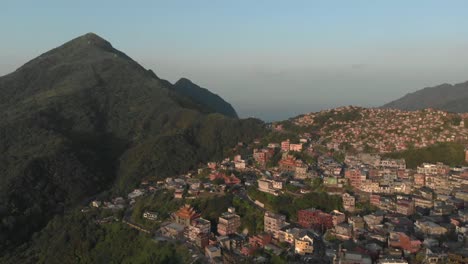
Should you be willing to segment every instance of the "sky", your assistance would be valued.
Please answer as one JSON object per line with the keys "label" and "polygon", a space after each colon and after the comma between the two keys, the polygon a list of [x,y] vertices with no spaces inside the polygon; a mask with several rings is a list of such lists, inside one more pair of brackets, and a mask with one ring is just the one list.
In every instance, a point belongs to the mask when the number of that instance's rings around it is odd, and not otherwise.
{"label": "sky", "polygon": [[233,105],[241,117],[257,117],[268,121],[285,119],[303,113],[345,105],[378,106],[425,87],[448,83],[458,83],[468,80],[468,1],[395,0],[389,1],[330,0],[326,1],[224,0],[149,1],[87,0],[73,1],[53,0],[0,0],[0,76],[10,73],[31,59],[78,36],[91,32],[98,34],[148,69],[152,69],[159,77],[174,82],[183,76],[218,94]]}

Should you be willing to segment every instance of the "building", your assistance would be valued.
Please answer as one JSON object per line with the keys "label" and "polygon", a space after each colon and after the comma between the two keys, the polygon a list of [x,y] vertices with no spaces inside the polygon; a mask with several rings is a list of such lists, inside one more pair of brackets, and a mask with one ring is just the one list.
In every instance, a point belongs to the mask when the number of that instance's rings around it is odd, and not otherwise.
{"label": "building", "polygon": [[441,226],[433,222],[427,221],[423,221],[417,220],[414,225],[415,225],[416,229],[423,233],[427,235],[431,235],[438,236],[446,234],[448,232],[447,228]]}
{"label": "building", "polygon": [[177,223],[171,223],[165,226],[164,226],[160,229],[163,236],[179,239],[184,235],[184,232],[185,226]]}
{"label": "building", "polygon": [[414,202],[412,200],[404,199],[398,199],[396,205],[396,212],[400,214],[408,216],[414,214],[415,210]]}
{"label": "building", "polygon": [[302,227],[307,228],[313,228],[317,230],[324,231],[333,227],[333,220],[331,215],[323,212],[320,210],[313,208],[309,208],[311,209],[299,210],[298,213],[298,222]]}
{"label": "building", "polygon": [[211,230],[211,222],[205,219],[201,218],[196,218],[198,219],[193,220],[190,226],[186,227],[184,234],[184,235],[187,239],[188,240],[194,242],[198,247],[203,248],[208,245],[209,237]]}
{"label": "building", "polygon": [[464,248],[462,248],[455,251],[449,252],[448,255],[448,259],[450,264],[464,264],[468,263],[468,249]]}
{"label": "building", "polygon": [[200,218],[200,214],[195,211],[190,205],[186,204],[185,205],[181,207],[178,211],[174,213],[173,218],[174,216],[175,223],[177,223],[184,226],[188,226],[191,225],[192,221],[198,218]]}
{"label": "building", "polygon": [[341,223],[345,222],[346,218],[346,215],[343,213],[337,210],[333,210],[330,214],[332,216],[332,220],[333,226],[335,226]]}
{"label": "building", "polygon": [[304,235],[296,238],[294,243],[295,247],[295,253],[298,254],[303,255],[308,254],[312,254],[314,250],[314,239],[310,236],[307,234]]}
{"label": "building", "polygon": [[336,237],[337,238],[341,240],[348,240],[352,238],[353,234],[353,229],[351,225],[347,223],[340,223],[334,227],[334,234]]}
{"label": "building", "polygon": [[413,199],[415,207],[428,208],[432,208],[433,206],[433,201],[428,199],[425,199],[421,197],[413,197]]}
{"label": "building", "polygon": [[414,183],[416,187],[421,187],[425,186],[425,175],[423,174],[416,174],[412,177],[414,177]]}
{"label": "building", "polygon": [[306,234],[306,230],[305,229],[293,228],[289,228],[281,231],[281,236],[280,241],[289,243],[290,244],[294,244],[295,239]]}
{"label": "building", "polygon": [[220,235],[226,235],[233,234],[237,232],[240,226],[240,216],[235,213],[235,209],[233,207],[229,207],[228,212],[225,212],[220,216],[218,220],[217,231]]}
{"label": "building", "polygon": [[254,247],[257,248],[262,248],[266,246],[267,244],[271,243],[272,239],[272,235],[269,233],[262,233],[254,236],[251,236],[249,239],[249,244]]}
{"label": "building", "polygon": [[345,177],[349,179],[349,182],[351,186],[357,189],[360,189],[362,183],[366,178],[366,176],[362,174],[361,170],[354,168],[350,168],[352,169],[347,169],[345,172]]}
{"label": "building", "polygon": [[406,251],[406,252],[415,253],[419,251],[421,247],[422,242],[416,239],[413,239],[404,233],[402,232],[390,232],[388,242],[389,247],[399,248]]}
{"label": "building", "polygon": [[427,163],[423,163],[422,166],[418,166],[417,168],[417,172],[418,174],[431,175],[443,175],[447,174],[450,170],[449,166],[445,165],[442,163],[439,162],[435,164]]}
{"label": "building", "polygon": [[274,154],[274,149],[268,148],[267,149],[263,149],[257,150],[259,149],[254,149],[253,153],[253,157],[256,162],[262,166],[265,166],[266,164]]}
{"label": "building", "polygon": [[290,149],[290,140],[288,139],[289,140],[282,141],[281,144],[281,150],[284,152],[288,152]]}
{"label": "building", "polygon": [[468,147],[466,148],[465,149],[465,162],[467,162],[468,164]]}
{"label": "building", "polygon": [[145,211],[143,214],[143,218],[154,221],[157,220],[158,214],[155,212]]}
{"label": "building", "polygon": [[303,146],[304,145],[300,143],[298,144],[289,144],[289,149],[290,151],[294,151],[298,152],[302,151]]}
{"label": "building", "polygon": [[384,168],[401,169],[406,169],[406,161],[403,159],[384,159],[380,160],[380,167]]}
{"label": "building", "polygon": [[283,153],[282,159],[278,162],[279,167],[281,170],[294,172],[297,166],[298,167],[303,167],[304,165],[302,161],[301,160],[297,160],[293,155],[290,155],[286,153]]}
{"label": "building", "polygon": [[356,252],[350,251],[340,250],[337,254],[336,258],[335,258],[333,263],[340,264],[372,264],[372,260],[370,256]]}
{"label": "building", "polygon": [[272,213],[273,212],[266,211],[264,215],[264,231],[272,234],[274,239],[280,239],[281,229],[284,227],[288,225],[288,223],[286,223],[286,218],[284,215]]}
{"label": "building", "polygon": [[308,167],[306,166],[297,166],[296,168],[295,166],[295,170],[294,177],[295,179],[299,179],[303,180],[309,177],[308,171]]}
{"label": "building", "polygon": [[210,181],[212,181],[220,179],[224,180],[224,183],[227,185],[234,185],[242,183],[240,182],[242,181],[238,178],[233,174],[232,174],[229,176],[223,173],[215,172],[216,173],[211,173],[209,177]]}
{"label": "building", "polygon": [[345,193],[342,195],[343,207],[344,209],[349,212],[354,212],[355,208],[355,197],[347,193]]}
{"label": "building", "polygon": [[182,189],[176,189],[174,193],[174,198],[178,199],[182,199],[183,197],[184,190]]}
{"label": "building", "polygon": [[245,160],[241,160],[239,161],[235,161],[234,164],[235,168],[239,170],[243,170],[246,169],[246,162]]}
{"label": "building", "polygon": [[205,247],[205,255],[210,261],[210,263],[216,263],[216,259],[219,258],[220,260],[222,256],[221,252],[221,250],[219,247],[212,245]]}
{"label": "building", "polygon": [[383,220],[383,214],[372,213],[374,214],[365,215],[363,218],[363,219],[369,228],[372,229],[376,226],[381,224]]}
{"label": "building", "polygon": [[282,182],[266,179],[260,179],[256,182],[258,182],[258,189],[259,191],[269,193],[273,195],[278,196],[279,194],[278,189],[281,189],[282,187]]}

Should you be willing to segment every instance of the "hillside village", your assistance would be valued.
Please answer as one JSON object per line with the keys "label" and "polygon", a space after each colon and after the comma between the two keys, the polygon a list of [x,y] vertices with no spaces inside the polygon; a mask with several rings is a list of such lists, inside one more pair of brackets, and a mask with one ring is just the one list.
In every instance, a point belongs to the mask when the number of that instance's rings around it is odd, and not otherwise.
{"label": "hillside village", "polygon": [[[194,263],[377,263],[382,264],[405,263],[468,263],[468,149],[459,153],[465,158],[457,167],[441,163],[420,163],[416,168],[408,168],[405,159],[393,159],[381,154],[394,150],[403,150],[410,147],[419,148],[442,142],[466,142],[467,133],[462,116],[455,124],[453,114],[432,110],[414,112],[346,107],[333,110],[333,116],[347,116],[348,121],[329,119],[319,127],[318,137],[312,132],[298,132],[301,128],[314,126],[317,117],[325,113],[305,115],[292,121],[300,128],[293,132],[281,124],[271,124],[271,135],[248,144],[240,142],[225,159],[202,164],[196,169],[161,181],[150,177],[142,181],[140,186],[125,197],[115,197],[107,201],[95,200],[81,211],[99,210],[122,213],[95,220],[97,224],[121,221],[158,241],[169,241],[186,244]],[[342,149],[348,142],[353,151]]]}
{"label": "hillside village", "polygon": [[466,114],[457,114],[444,112],[439,110],[427,109],[419,111],[405,111],[394,109],[364,108],[349,106],[304,115],[293,119],[293,123],[299,126],[312,126],[319,122],[320,128],[317,133],[323,136],[328,148],[339,149],[351,147],[359,151],[375,151],[383,153],[406,150],[411,147],[420,148],[429,146],[439,142],[467,141],[468,137],[468,124],[465,125]]}

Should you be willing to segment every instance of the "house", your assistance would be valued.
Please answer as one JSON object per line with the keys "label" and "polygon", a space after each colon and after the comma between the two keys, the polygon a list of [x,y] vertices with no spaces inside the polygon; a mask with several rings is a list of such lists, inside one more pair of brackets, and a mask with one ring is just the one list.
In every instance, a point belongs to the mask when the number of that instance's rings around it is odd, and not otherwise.
{"label": "house", "polygon": [[174,192],[174,198],[178,199],[182,199],[183,197],[184,190],[182,189],[176,189]]}
{"label": "house", "polygon": [[95,200],[91,202],[91,206],[94,207],[99,208],[102,204],[102,202],[100,201]]}
{"label": "house", "polygon": [[407,252],[414,253],[418,252],[420,250],[422,242],[416,239],[414,239],[402,232],[390,232],[388,242],[389,247],[399,248]]}
{"label": "house", "polygon": [[290,140],[288,139],[289,140],[282,141],[281,144],[281,150],[284,152],[288,152],[290,149]]}
{"label": "house", "polygon": [[221,250],[219,247],[212,245],[210,245],[205,248],[205,256],[209,259],[211,263],[217,263],[216,260],[218,258],[222,259],[220,258],[222,257]]}
{"label": "house", "polygon": [[379,214],[375,213],[367,215],[366,215],[362,218],[370,229],[374,229],[374,227],[381,224],[383,220],[383,214]]}
{"label": "house", "polygon": [[293,228],[286,228],[282,230],[281,229],[280,241],[289,243],[290,244],[294,244],[295,239],[306,234],[306,230],[305,229]]}
{"label": "house", "polygon": [[425,221],[417,220],[414,225],[419,231],[427,235],[432,235],[437,236],[446,234],[448,232],[447,228],[441,226],[433,222],[429,221]]}
{"label": "house", "polygon": [[143,218],[154,221],[157,220],[158,214],[156,212],[146,211],[143,214]]}
{"label": "house", "polygon": [[289,146],[289,151],[294,151],[298,152],[302,151],[303,147],[303,144],[299,143],[300,144],[294,144],[290,143]]}
{"label": "house", "polygon": [[338,239],[343,240],[348,240],[352,238],[353,230],[352,226],[350,224],[346,223],[341,223],[337,225],[335,225],[334,230],[334,234]]}
{"label": "house", "polygon": [[303,255],[308,254],[312,254],[314,250],[314,241],[313,237],[307,234],[304,235],[296,238],[294,243],[295,247],[295,253],[298,254]]}
{"label": "house", "polygon": [[282,189],[283,182],[282,181],[278,181],[266,179],[260,179],[256,182],[258,182],[258,189],[259,191],[269,193],[273,195],[278,196],[279,194],[278,189]]}
{"label": "house", "polygon": [[134,199],[145,194],[145,190],[143,189],[136,189],[134,190],[130,193],[128,195],[128,199]]}

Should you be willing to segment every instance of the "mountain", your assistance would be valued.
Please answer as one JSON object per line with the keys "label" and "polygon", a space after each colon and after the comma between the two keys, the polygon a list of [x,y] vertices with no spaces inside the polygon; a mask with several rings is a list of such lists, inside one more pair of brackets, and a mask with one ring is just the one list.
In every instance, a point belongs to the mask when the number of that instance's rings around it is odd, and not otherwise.
{"label": "mountain", "polygon": [[432,108],[452,112],[468,112],[468,81],[466,82],[453,85],[449,84],[443,84],[438,86],[425,88],[415,92],[407,94],[401,98],[384,105],[383,108],[392,108],[404,110],[417,110],[427,108]]}
{"label": "mountain", "polygon": [[160,179],[193,169],[201,162],[222,158],[225,151],[240,141],[248,142],[264,133],[263,122],[253,119],[240,120],[213,113],[213,107],[182,95],[168,82],[157,77],[152,71],[145,69],[124,53],[116,49],[107,41],[92,33],[88,33],[47,52],[30,61],[12,73],[0,78],[0,154],[0,256],[5,252],[29,240],[32,234],[42,229],[54,216],[59,215],[103,191],[120,195],[135,187],[143,177]]}
{"label": "mountain", "polygon": [[195,84],[191,81],[185,78],[182,78],[174,84],[174,90],[188,97],[193,100],[193,101],[208,107],[213,111],[231,117],[238,118],[237,113],[231,105],[216,94],[211,93],[208,89],[199,86]]}

